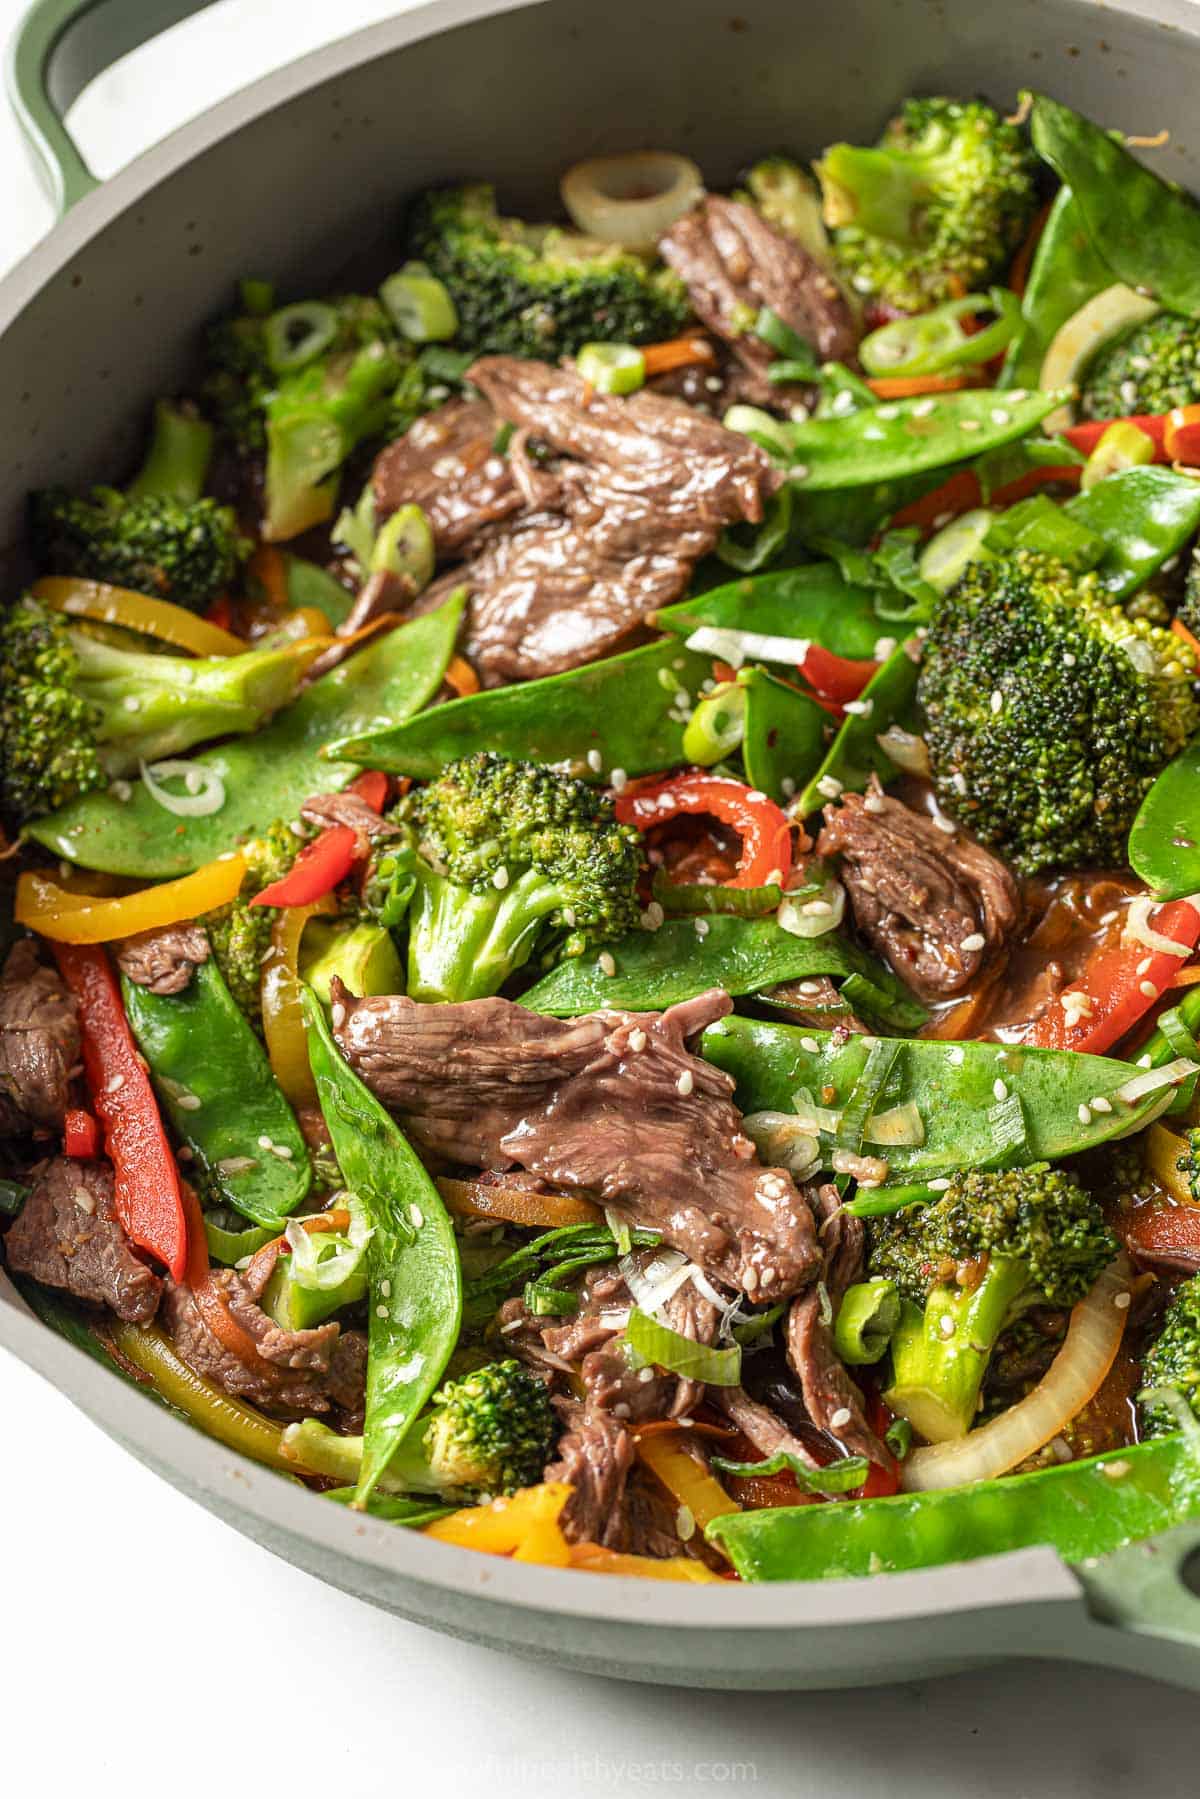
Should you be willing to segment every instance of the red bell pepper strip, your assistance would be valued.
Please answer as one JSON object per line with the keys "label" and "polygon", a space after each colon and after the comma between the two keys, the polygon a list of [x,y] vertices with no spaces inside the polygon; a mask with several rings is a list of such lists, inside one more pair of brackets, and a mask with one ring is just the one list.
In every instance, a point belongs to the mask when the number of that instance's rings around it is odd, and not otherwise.
{"label": "red bell pepper strip", "polygon": [[1172,410],[1168,416],[1164,436],[1164,448],[1167,456],[1171,461],[1189,466],[1200,464],[1200,405],[1192,404]]}
{"label": "red bell pepper strip", "polygon": [[781,809],[765,796],[734,780],[698,772],[677,774],[616,796],[615,811],[619,823],[632,823],[643,832],[684,814],[710,816],[733,828],[742,839],[742,850],[734,877],[724,884],[734,888],[756,887],[771,884],[785,885],[792,865],[792,840],[790,823]]}
{"label": "red bell pepper strip", "polygon": [[390,777],[381,770],[366,770],[350,783],[349,791],[353,793],[377,814],[382,814],[390,793]]}
{"label": "red bell pepper strip", "polygon": [[[1115,948],[1103,950],[1089,963],[1082,978],[1065,991],[1085,993],[1091,1005],[1085,1014],[1064,1011],[1060,996],[1030,1028],[1025,1040],[1033,1046],[1103,1054],[1122,1038],[1170,986],[1183,958],[1152,949],[1137,941],[1122,941]],[[1153,931],[1192,951],[1200,938],[1200,912],[1190,901],[1182,900],[1161,905],[1149,920]]]}
{"label": "red bell pepper strip", "polygon": [[348,825],[336,825],[327,828],[301,850],[295,862],[286,875],[263,890],[250,901],[250,905],[289,908],[313,904],[337,887],[350,873],[359,854],[359,835]]}
{"label": "red bell pepper strip", "polygon": [[1200,1207],[1155,1202],[1136,1209],[1126,1221],[1118,1220],[1118,1229],[1128,1250],[1143,1258],[1192,1271],[1200,1268]]}
{"label": "red bell pepper strip", "polygon": [[72,1108],[67,1111],[64,1118],[63,1137],[63,1154],[72,1159],[92,1160],[100,1153],[100,1134],[97,1120],[92,1114],[82,1108]]}
{"label": "red bell pepper strip", "polygon": [[114,1168],[114,1199],[117,1216],[132,1242],[165,1265],[176,1282],[183,1279],[187,1258],[188,1236],[176,1163],[164,1130],[158,1106],[129,1029],[117,982],[103,948],[56,943],[52,945],[61,973],[78,1004],[84,1068],[93,1104],[103,1130],[105,1151]]}
{"label": "red bell pepper strip", "polygon": [[811,644],[798,670],[819,698],[843,705],[847,701],[857,699],[880,665],[875,660],[846,658],[835,654],[816,644]]}

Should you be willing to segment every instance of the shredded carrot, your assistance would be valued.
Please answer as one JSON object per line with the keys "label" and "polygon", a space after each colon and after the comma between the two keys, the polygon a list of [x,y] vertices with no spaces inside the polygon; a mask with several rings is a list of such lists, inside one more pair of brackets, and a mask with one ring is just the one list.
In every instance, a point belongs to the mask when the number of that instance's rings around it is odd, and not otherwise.
{"label": "shredded carrot", "polygon": [[966,374],[952,375],[934,375],[903,377],[899,376],[870,379],[867,384],[877,397],[884,400],[907,398],[928,394],[945,393],[966,388],[975,384],[972,377]]}
{"label": "shredded carrot", "polygon": [[713,364],[716,353],[709,339],[697,336],[687,336],[646,346],[642,348],[645,376],[649,379],[680,367]]}
{"label": "shredded carrot", "polygon": [[465,697],[480,691],[480,679],[472,666],[463,656],[455,654],[451,659],[446,669],[445,680],[458,697]]}
{"label": "shredded carrot", "polygon": [[1170,630],[1175,634],[1188,646],[1200,662],[1200,640],[1177,617],[1171,620]]}
{"label": "shredded carrot", "polygon": [[1193,965],[1179,969],[1173,976],[1168,984],[1173,988],[1181,988],[1193,985],[1200,981],[1200,965]]}
{"label": "shredded carrot", "polygon": [[1013,259],[1009,274],[1009,286],[1019,297],[1024,295],[1033,258],[1047,221],[1051,203],[1047,202],[1037,213]]}
{"label": "shredded carrot", "polygon": [[282,552],[274,546],[260,545],[251,557],[247,565],[247,571],[262,588],[269,603],[278,609],[288,609],[289,601],[286,565]]}

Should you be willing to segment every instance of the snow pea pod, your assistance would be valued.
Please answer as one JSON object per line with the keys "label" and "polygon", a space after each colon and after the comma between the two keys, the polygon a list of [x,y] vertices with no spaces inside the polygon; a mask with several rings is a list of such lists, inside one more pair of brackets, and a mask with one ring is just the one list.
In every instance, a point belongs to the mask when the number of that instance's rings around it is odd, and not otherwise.
{"label": "snow pea pod", "polygon": [[369,1338],[362,1462],[353,1503],[364,1507],[398,1445],[439,1382],[458,1335],[462,1305],[461,1270],[453,1228],[436,1187],[396,1124],[344,1060],[330,1034],[319,1000],[306,988],[304,1006],[312,1070],[322,1110],[345,1184],[360,1197],[374,1232],[367,1248],[369,1289]]}
{"label": "snow pea pod", "polygon": [[984,388],[895,401],[838,418],[815,419],[786,426],[791,448],[789,475],[801,494],[865,488],[929,470],[942,469],[1024,436],[1052,410],[1072,397],[1068,391],[1049,393],[1015,390],[1002,396]]}
{"label": "snow pea pod", "polygon": [[92,794],[30,826],[27,835],[78,866],[150,880],[177,877],[209,862],[275,819],[295,819],[303,800],[314,792],[344,787],[358,771],[354,763],[327,759],[322,750],[330,739],[369,730],[381,719],[391,721],[418,711],[436,692],[453,649],[463,604],[462,595],[452,596],[436,611],[389,632],[316,681],[258,733],[201,752],[192,760],[219,775],[227,792],[223,806],[207,816],[179,819],[155,801],[142,781],[133,783],[130,799],[121,801],[110,792]]}
{"label": "snow pea pod", "polygon": [[187,1144],[225,1203],[258,1225],[279,1227],[307,1195],[312,1179],[307,1147],[292,1109],[276,1081],[262,1046],[230,994],[214,960],[210,959],[196,969],[184,991],[161,996],[122,977],[122,995],[128,1020],[161,1102],[178,1137]]}
{"label": "snow pea pod", "polygon": [[1002,388],[1037,388],[1047,349],[1060,328],[1089,300],[1113,283],[1112,273],[1094,248],[1082,212],[1069,187],[1063,186],[1053,202],[1034,257],[1022,305],[1022,327],[1007,356],[997,385]]}
{"label": "snow pea pod", "polygon": [[1109,547],[1095,571],[1106,591],[1116,598],[1130,597],[1195,535],[1200,526],[1200,479],[1166,466],[1138,466],[1109,476],[1065,503],[1063,512],[1101,537]]}
{"label": "snow pea pod", "polygon": [[[923,1142],[891,1146],[885,1151],[892,1179],[925,1178],[964,1168],[1058,1160],[1132,1132],[1162,1106],[1161,1090],[1127,1104],[1115,1095],[1131,1077],[1128,1063],[1080,1053],[984,1043],[957,1043],[900,1039],[885,1088],[876,1098],[876,1111],[913,1101],[923,1123]],[[855,1036],[839,1046],[834,1034],[731,1016],[710,1027],[701,1041],[701,1054],[736,1077],[740,1109],[788,1111],[799,1088],[833,1093],[825,1103],[835,1110],[846,1103],[862,1073],[873,1039]],[[1096,1097],[1107,1101],[1111,1110],[1092,1110]],[[822,1144],[827,1157],[834,1145]]]}
{"label": "snow pea pod", "polygon": [[1174,1433],[1137,1446],[1031,1472],[941,1491],[732,1513],[713,1520],[706,1531],[743,1579],[757,1581],[845,1578],[916,1569],[1047,1543],[1069,1561],[1085,1561],[1200,1516],[1200,1459],[1187,1436]]}
{"label": "snow pea pod", "polygon": [[526,1008],[551,1016],[572,1016],[607,1007],[636,1011],[660,1010],[718,986],[736,997],[787,981],[828,976],[840,980],[857,974],[872,983],[892,1020],[901,1028],[918,1029],[928,1015],[888,970],[832,931],[815,938],[800,938],[782,928],[773,916],[754,919],[715,913],[704,918],[670,919],[656,930],[634,931],[607,946],[616,972],[605,975],[596,953],[564,960],[521,998]]}
{"label": "snow pea pod", "polygon": [[674,637],[564,673],[467,696],[392,726],[381,726],[330,745],[330,754],[374,768],[424,779],[434,777],[452,760],[484,750],[549,762],[563,762],[583,778],[604,779],[608,770],[622,767],[630,776],[662,770],[682,761],[682,733],[702,682],[711,675],[711,657],[689,653]]}
{"label": "snow pea pod", "polygon": [[686,638],[703,625],[815,641],[835,654],[855,659],[870,658],[882,632],[871,588],[845,578],[834,563],[826,561],[729,582],[657,612],[652,619],[657,628]]}
{"label": "snow pea pod", "polygon": [[1134,820],[1129,839],[1128,858],[1135,873],[1161,900],[1180,899],[1200,892],[1200,738],[1198,734],[1153,782]]}
{"label": "snow pea pod", "polygon": [[739,677],[745,689],[745,711],[741,753],[748,783],[780,804],[793,796],[823,761],[829,715],[810,697],[761,669],[749,669]]}
{"label": "snow pea pod", "polygon": [[795,803],[795,816],[802,819],[845,790],[862,791],[874,772],[886,783],[896,777],[897,767],[880,746],[877,738],[895,724],[907,730],[914,722],[914,708],[919,666],[902,643],[895,649],[864,688],[858,704],[866,709],[846,716],[825,755]]}
{"label": "snow pea pod", "polygon": [[284,561],[288,601],[293,608],[310,607],[320,611],[335,629],[347,619],[355,597],[323,568],[303,558],[284,552]]}
{"label": "snow pea pod", "polygon": [[1063,104],[1038,93],[1035,97],[1029,125],[1034,149],[1072,191],[1095,252],[1116,279],[1155,298],[1171,310],[1189,316],[1200,316],[1200,210],[1181,189],[1169,184],[1139,162],[1109,133]]}

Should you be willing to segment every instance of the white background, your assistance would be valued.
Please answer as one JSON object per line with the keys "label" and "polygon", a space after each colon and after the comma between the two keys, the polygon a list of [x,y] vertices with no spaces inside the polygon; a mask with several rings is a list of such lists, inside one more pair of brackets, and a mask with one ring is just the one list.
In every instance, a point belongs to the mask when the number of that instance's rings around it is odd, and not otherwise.
{"label": "white background", "polygon": [[[24,1367],[0,1353],[0,1784],[7,1793],[118,1799],[155,1787],[177,1799],[282,1791],[363,1799],[387,1793],[566,1799],[622,1788],[747,1789],[754,1794],[942,1799],[1195,1793],[1197,1700],[1165,1688],[1100,1672],[1038,1664],[860,1693],[720,1697],[556,1675],[401,1624],[287,1567],[181,1497],[136,1464]],[[334,36],[402,9],[392,0],[226,0],[98,82],[76,107],[77,132],[102,174],[230,90]],[[6,111],[0,110],[0,271],[22,255],[52,223]],[[6,35],[21,11],[20,0],[0,0],[0,27]]]}

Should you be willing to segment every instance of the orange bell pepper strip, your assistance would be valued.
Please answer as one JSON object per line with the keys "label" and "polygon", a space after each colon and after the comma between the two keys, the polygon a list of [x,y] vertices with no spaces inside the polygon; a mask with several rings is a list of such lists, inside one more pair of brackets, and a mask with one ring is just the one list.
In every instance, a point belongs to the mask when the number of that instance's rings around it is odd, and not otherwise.
{"label": "orange bell pepper strip", "polygon": [[177,605],[117,586],[73,577],[48,577],[38,580],[32,587],[33,596],[51,609],[69,616],[115,625],[151,637],[203,658],[243,654],[248,645],[233,633]]}
{"label": "orange bell pepper strip", "polygon": [[54,942],[69,944],[101,944],[146,930],[196,918],[232,900],[240,890],[246,869],[243,857],[235,853],[217,859],[189,875],[117,897],[101,897],[69,891],[38,871],[25,871],[18,879],[14,911],[15,920]]}
{"label": "orange bell pepper strip", "polygon": [[[557,1521],[572,1491],[568,1483],[554,1482],[521,1490],[514,1495],[474,1507],[460,1509],[426,1526],[423,1534],[439,1541],[494,1554],[530,1559],[530,1554],[518,1554],[528,1544],[540,1553],[537,1559],[549,1552],[554,1558],[554,1565],[565,1566],[570,1556]],[[561,1541],[561,1551],[549,1532],[551,1525]]]}
{"label": "orange bell pepper strip", "polygon": [[716,1518],[740,1510],[737,1501],[729,1495],[713,1473],[700,1461],[691,1455],[683,1444],[684,1430],[677,1430],[673,1433],[636,1436],[636,1451],[638,1458],[665,1488],[682,1513],[686,1510],[695,1529],[701,1532]]}
{"label": "orange bell pepper strip", "polygon": [[187,1263],[188,1235],[178,1169],[161,1120],[158,1105],[129,1028],[117,981],[104,950],[98,947],[56,943],[53,948],[62,976],[78,1005],[84,1068],[93,1106],[103,1131],[104,1148],[114,1170],[114,1202],[117,1216],[131,1241],[165,1265],[176,1282],[183,1279]]}

